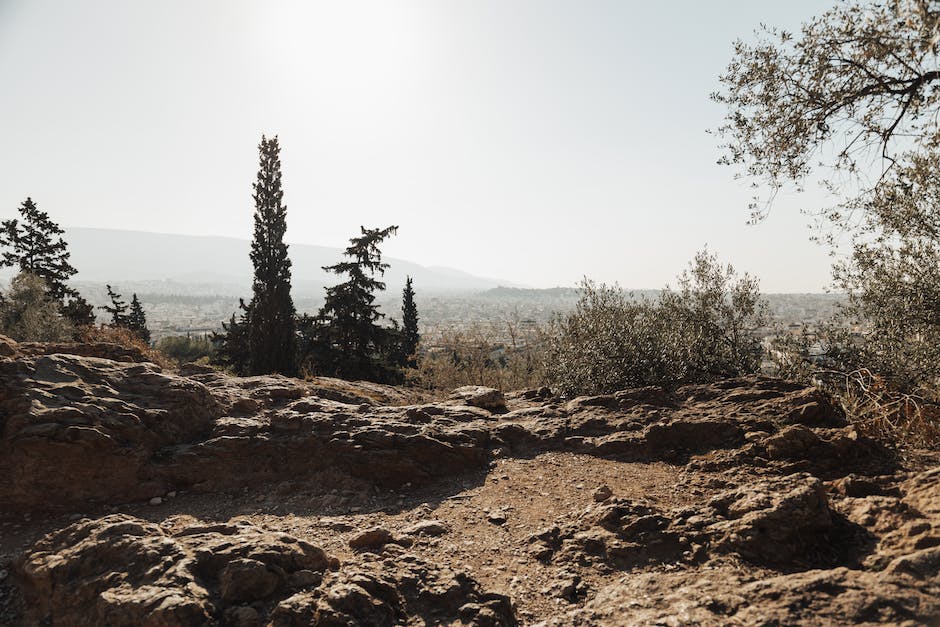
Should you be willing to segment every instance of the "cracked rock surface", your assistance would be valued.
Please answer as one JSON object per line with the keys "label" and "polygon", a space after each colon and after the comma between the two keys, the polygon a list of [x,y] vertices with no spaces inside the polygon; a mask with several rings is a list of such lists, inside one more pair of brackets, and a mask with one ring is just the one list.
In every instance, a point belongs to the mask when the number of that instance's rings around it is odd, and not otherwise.
{"label": "cracked rock surface", "polygon": [[19,344],[0,337],[0,576],[0,625],[667,625],[938,624],[940,617],[940,471],[936,452],[907,461],[858,433],[818,392],[787,382],[754,376],[672,391],[647,388],[562,400],[544,389],[510,393],[470,386],[436,398],[407,389],[330,379],[236,378],[193,365],[168,373],[133,353],[109,345]]}

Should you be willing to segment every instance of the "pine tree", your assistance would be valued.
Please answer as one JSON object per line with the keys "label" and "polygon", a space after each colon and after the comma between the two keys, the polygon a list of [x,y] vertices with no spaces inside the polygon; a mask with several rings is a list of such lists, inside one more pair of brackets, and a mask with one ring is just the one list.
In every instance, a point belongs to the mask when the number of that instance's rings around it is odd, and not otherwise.
{"label": "pine tree", "polygon": [[111,317],[111,326],[116,327],[129,327],[129,318],[127,314],[128,308],[128,304],[122,300],[121,294],[117,293],[113,290],[111,285],[106,285],[108,296],[112,305],[103,305],[98,308],[107,312]]}
{"label": "pine tree", "polygon": [[76,294],[63,305],[61,307],[61,313],[76,326],[89,326],[94,324],[96,319],[94,311],[94,306],[86,301],[81,295]]}
{"label": "pine tree", "polygon": [[249,358],[248,371],[252,374],[279,373],[292,376],[296,371],[295,308],[290,294],[291,266],[284,237],[286,230],[286,207],[282,205],[281,170],[278,137],[268,139],[263,136],[259,148],[260,167],[254,187],[255,214],[254,219],[254,234],[250,256],[254,266],[253,294],[249,307],[251,314],[248,318],[248,340]]}
{"label": "pine tree", "polygon": [[46,212],[40,211],[32,199],[28,197],[19,207],[20,219],[4,220],[0,225],[0,245],[11,249],[3,252],[0,258],[0,267],[18,266],[20,271],[30,273],[43,279],[49,287],[49,296],[59,302],[67,296],[76,296],[77,292],[67,286],[66,281],[78,272],[68,261],[70,254],[67,250],[67,244],[61,236],[65,231],[51,220]]}
{"label": "pine tree", "polygon": [[312,353],[309,360],[319,374],[350,379],[364,379],[382,382],[397,382],[402,376],[394,361],[400,342],[398,329],[379,326],[376,322],[383,317],[374,302],[375,292],[385,290],[385,283],[375,278],[376,273],[382,275],[389,266],[381,261],[380,243],[397,231],[397,225],[382,229],[361,229],[362,236],[350,239],[351,244],[343,254],[351,260],[324,267],[325,271],[348,276],[348,280],[335,286],[326,288],[326,300],[317,317],[302,329],[305,336],[313,335],[309,342]]}
{"label": "pine tree", "polygon": [[415,356],[420,338],[418,327],[419,316],[414,299],[415,295],[412,284],[412,278],[408,276],[403,290],[402,305],[402,330],[401,353],[401,364],[416,367]]}
{"label": "pine tree", "polygon": [[19,207],[20,218],[6,220],[0,223],[0,247],[7,248],[0,256],[0,267],[18,267],[20,272],[27,272],[43,279],[49,288],[49,297],[60,303],[60,313],[77,326],[94,324],[94,308],[75,289],[68,286],[67,281],[78,272],[69,262],[70,254],[67,249],[67,244],[62,237],[64,230],[51,220],[46,212],[40,211],[34,201],[28,197]]}
{"label": "pine tree", "polygon": [[135,292],[130,303],[129,313],[127,317],[127,327],[137,333],[146,344],[150,344],[151,334],[147,326],[146,316],[142,306]]}

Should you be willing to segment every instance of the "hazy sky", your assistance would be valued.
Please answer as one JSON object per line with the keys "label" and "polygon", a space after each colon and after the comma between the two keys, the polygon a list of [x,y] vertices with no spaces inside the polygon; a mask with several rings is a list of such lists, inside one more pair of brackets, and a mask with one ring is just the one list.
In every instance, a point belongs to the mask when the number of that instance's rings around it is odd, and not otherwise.
{"label": "hazy sky", "polygon": [[760,22],[794,28],[832,3],[815,1],[445,0],[398,1],[100,0],[0,0],[0,216],[7,217],[28,194],[61,224],[250,238],[258,141],[263,133],[280,135],[290,241],[343,247],[360,226],[400,225],[400,232],[384,249],[388,255],[541,287],[575,284],[583,275],[636,288],[659,287],[674,277],[704,244],[741,269],[759,275],[766,291],[819,291],[827,284],[830,261],[824,249],[811,243],[799,197],[780,198],[768,220],[757,226],[745,225],[750,190],[717,161],[716,139],[704,131],[719,124],[724,110],[708,100],[739,36],[747,37]]}

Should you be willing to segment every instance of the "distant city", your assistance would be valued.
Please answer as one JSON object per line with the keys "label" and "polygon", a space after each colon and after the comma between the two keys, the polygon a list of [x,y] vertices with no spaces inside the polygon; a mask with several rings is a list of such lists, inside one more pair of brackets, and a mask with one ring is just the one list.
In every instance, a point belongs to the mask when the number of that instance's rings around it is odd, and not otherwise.
{"label": "distant city", "polygon": [[[471,329],[486,329],[489,337],[503,337],[509,323],[524,329],[547,324],[556,313],[567,313],[573,309],[578,299],[578,289],[573,287],[533,289],[499,287],[482,290],[423,290],[416,284],[416,300],[419,311],[421,332],[428,338],[438,337],[441,333]],[[143,303],[154,341],[172,335],[202,335],[220,330],[222,323],[238,310],[238,296],[250,297],[249,285],[194,283],[163,281],[133,281],[114,286],[127,296],[135,292]],[[811,329],[837,312],[842,296],[838,294],[765,294],[771,312],[771,325],[759,333],[765,335],[787,327]],[[315,314],[323,302],[321,286],[318,290],[302,289],[295,297],[297,312]],[[401,296],[399,290],[387,290],[376,299],[387,318],[400,319]],[[106,285],[95,282],[79,282],[75,284],[96,306],[107,302]],[[655,298],[660,290],[636,290],[631,293],[637,298]]]}

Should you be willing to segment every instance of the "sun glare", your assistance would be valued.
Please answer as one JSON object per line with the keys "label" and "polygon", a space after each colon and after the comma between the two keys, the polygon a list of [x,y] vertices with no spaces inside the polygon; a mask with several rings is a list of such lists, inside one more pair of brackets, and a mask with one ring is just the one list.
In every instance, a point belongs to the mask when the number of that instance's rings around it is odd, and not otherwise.
{"label": "sun glare", "polygon": [[404,4],[376,2],[290,2],[266,6],[265,30],[269,36],[262,46],[264,62],[269,69],[291,82],[313,82],[319,91],[337,92],[351,101],[393,91],[404,83],[416,60],[416,45],[417,15]]}

